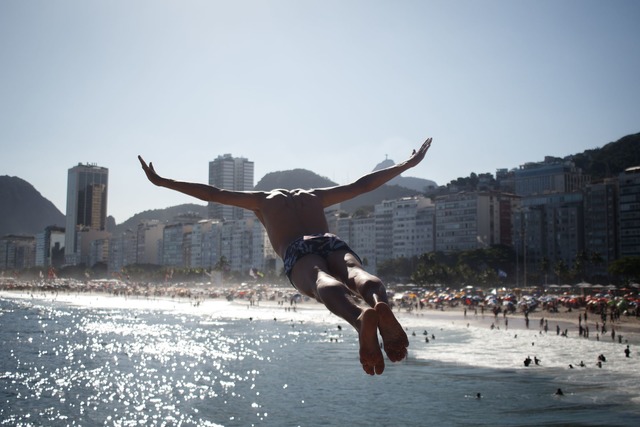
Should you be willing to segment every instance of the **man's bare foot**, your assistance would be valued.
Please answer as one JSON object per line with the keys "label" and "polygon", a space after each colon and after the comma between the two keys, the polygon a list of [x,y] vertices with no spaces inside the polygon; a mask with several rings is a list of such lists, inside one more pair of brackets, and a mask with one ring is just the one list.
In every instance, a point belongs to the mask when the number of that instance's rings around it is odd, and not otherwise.
{"label": "man's bare foot", "polygon": [[379,301],[374,307],[379,319],[378,325],[383,342],[385,352],[392,362],[396,362],[404,359],[407,355],[407,348],[409,345],[408,337],[400,324],[393,314],[388,304]]}
{"label": "man's bare foot", "polygon": [[377,333],[379,321],[377,312],[373,309],[367,308],[361,315],[359,319],[360,325],[359,329],[360,361],[365,372],[370,375],[382,374],[384,370],[384,358],[379,345]]}

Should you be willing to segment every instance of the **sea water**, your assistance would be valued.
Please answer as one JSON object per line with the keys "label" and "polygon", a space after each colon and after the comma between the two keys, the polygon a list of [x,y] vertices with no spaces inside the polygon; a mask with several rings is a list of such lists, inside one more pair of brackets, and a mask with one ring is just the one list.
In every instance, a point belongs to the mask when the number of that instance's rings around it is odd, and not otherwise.
{"label": "sea water", "polygon": [[[14,298],[5,296],[0,301],[0,425],[23,426],[149,426],[421,426],[425,425],[542,426],[640,426],[640,354],[635,343],[630,359],[624,356],[624,343],[564,336],[502,325],[493,329],[469,316],[444,317],[429,313],[401,317],[411,339],[408,360],[396,364],[388,363],[383,376],[368,376],[360,368],[356,335],[350,326],[317,305],[255,307],[244,303],[210,300],[198,305],[187,302],[83,296],[65,300],[48,296],[41,298]],[[525,368],[523,359],[528,356],[542,361]],[[597,355],[604,354],[607,360],[599,369],[596,364]],[[565,395],[554,395],[559,387]]]}

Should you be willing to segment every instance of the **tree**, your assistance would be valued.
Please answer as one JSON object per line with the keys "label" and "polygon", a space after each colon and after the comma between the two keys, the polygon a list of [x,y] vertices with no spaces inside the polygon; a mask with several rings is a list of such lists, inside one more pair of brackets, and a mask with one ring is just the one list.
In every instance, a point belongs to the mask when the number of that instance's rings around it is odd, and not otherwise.
{"label": "tree", "polygon": [[408,258],[400,257],[383,261],[383,262],[378,265],[378,275],[382,278],[388,281],[395,280],[409,280],[412,276],[412,272],[415,270],[418,263],[417,257]]}
{"label": "tree", "polygon": [[572,277],[571,273],[569,269],[564,260],[559,260],[554,266],[554,272],[556,275],[558,282],[566,283],[571,281]]}
{"label": "tree", "polygon": [[540,269],[542,273],[544,276],[545,286],[547,283],[547,279],[550,263],[548,257],[544,256],[541,261],[540,264]]}
{"label": "tree", "polygon": [[589,261],[589,257],[586,251],[583,250],[576,254],[573,268],[575,276],[579,277],[583,280],[585,280],[585,272],[586,266]]}
{"label": "tree", "polygon": [[453,275],[452,269],[447,265],[437,260],[437,253],[433,252],[420,256],[416,268],[411,276],[412,281],[419,284],[448,284],[452,281]]}
{"label": "tree", "polygon": [[226,257],[225,256],[221,256],[214,266],[213,269],[217,271],[228,272],[230,269],[230,264]]}
{"label": "tree", "polygon": [[610,274],[620,277],[624,280],[630,281],[633,280],[638,280],[640,277],[640,257],[624,257],[619,259],[615,261],[610,264],[608,270]]}

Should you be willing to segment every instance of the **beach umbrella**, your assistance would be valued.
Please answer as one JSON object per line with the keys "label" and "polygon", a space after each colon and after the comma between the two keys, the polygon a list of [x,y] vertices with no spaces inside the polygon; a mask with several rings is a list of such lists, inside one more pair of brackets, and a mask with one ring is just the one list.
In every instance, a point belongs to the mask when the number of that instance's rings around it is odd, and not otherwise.
{"label": "beach umbrella", "polygon": [[591,288],[592,286],[592,285],[586,282],[581,282],[576,285],[576,287],[584,289],[587,288]]}

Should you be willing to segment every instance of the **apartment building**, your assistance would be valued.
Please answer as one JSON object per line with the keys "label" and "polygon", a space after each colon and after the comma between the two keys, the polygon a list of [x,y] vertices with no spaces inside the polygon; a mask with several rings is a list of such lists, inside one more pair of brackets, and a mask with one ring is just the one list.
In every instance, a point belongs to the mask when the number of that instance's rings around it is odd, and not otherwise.
{"label": "apartment building", "polygon": [[619,254],[621,257],[630,256],[640,256],[640,166],[628,169],[618,177],[619,193]]}

